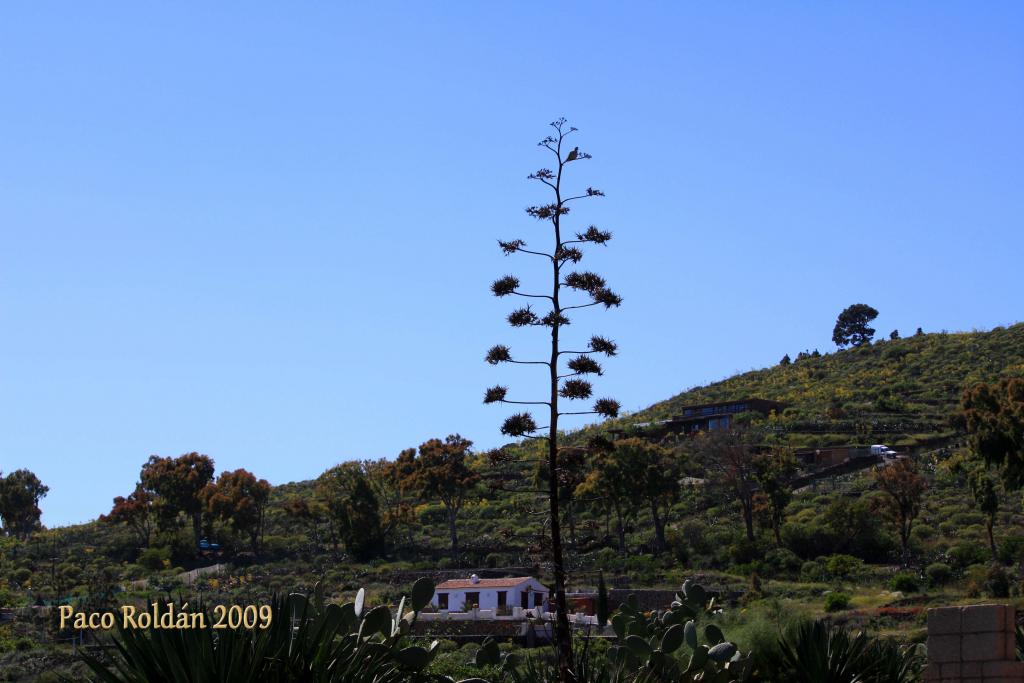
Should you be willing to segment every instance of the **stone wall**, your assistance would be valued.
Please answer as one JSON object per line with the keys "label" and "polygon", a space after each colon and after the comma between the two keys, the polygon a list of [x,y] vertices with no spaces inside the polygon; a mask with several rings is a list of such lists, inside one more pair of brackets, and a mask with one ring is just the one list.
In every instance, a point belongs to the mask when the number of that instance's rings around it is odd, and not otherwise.
{"label": "stone wall", "polygon": [[1024,662],[1016,661],[1015,622],[1015,609],[1007,605],[973,605],[975,606],[934,608],[928,611],[927,632],[928,665],[924,677],[925,683],[1024,683]]}

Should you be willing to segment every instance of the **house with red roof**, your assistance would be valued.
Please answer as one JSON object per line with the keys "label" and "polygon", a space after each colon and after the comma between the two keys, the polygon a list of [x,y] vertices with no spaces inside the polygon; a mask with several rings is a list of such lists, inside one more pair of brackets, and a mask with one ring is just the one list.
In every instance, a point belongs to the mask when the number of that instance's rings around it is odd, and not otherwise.
{"label": "house with red roof", "polygon": [[436,586],[432,602],[437,611],[466,612],[475,608],[511,613],[512,608],[538,608],[547,609],[549,589],[532,577],[515,577],[491,579],[481,578],[474,574],[467,579],[456,579],[444,581]]}

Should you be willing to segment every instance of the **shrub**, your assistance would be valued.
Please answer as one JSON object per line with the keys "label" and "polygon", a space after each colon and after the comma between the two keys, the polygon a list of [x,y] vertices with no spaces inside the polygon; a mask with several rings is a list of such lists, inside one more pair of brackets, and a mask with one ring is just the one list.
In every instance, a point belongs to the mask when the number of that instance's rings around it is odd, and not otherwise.
{"label": "shrub", "polygon": [[11,579],[17,584],[23,587],[26,586],[31,578],[32,574],[31,570],[25,567],[21,567],[13,572]]}
{"label": "shrub", "polygon": [[670,531],[667,535],[666,540],[670,551],[678,564],[684,566],[688,565],[690,558],[690,550],[682,535],[677,532]]}
{"label": "shrub", "polygon": [[1017,562],[1024,561],[1024,537],[1018,536],[1005,539],[998,547],[998,554],[999,560],[1005,564],[1012,564]]}
{"label": "shrub", "polygon": [[733,544],[729,547],[729,556],[733,564],[741,565],[751,563],[763,557],[763,554],[756,541],[752,541],[744,539]]}
{"label": "shrub", "polygon": [[851,603],[851,598],[848,594],[839,592],[831,592],[826,595],[824,605],[825,611],[830,613],[847,609]]}
{"label": "shrub", "polygon": [[616,570],[620,568],[622,564],[622,559],[616,550],[609,548],[602,548],[595,554],[594,561],[597,568],[607,571],[610,570]]}
{"label": "shrub", "polygon": [[643,584],[653,583],[661,571],[656,561],[652,556],[646,555],[636,555],[625,560],[625,566],[630,575]]}
{"label": "shrub", "polygon": [[821,563],[815,560],[811,560],[803,563],[800,570],[800,576],[801,580],[809,582],[818,582],[823,581],[825,577],[824,573],[824,569]]}
{"label": "shrub", "polygon": [[684,543],[695,552],[703,554],[709,552],[709,546],[706,539],[708,531],[707,525],[698,519],[688,519],[676,526],[679,535]]}
{"label": "shrub", "polygon": [[816,524],[788,523],[783,526],[781,533],[784,545],[798,556],[804,559],[812,559],[820,555],[824,552],[830,552],[835,546],[835,538],[832,530]]}
{"label": "shrub", "polygon": [[165,568],[169,562],[171,556],[170,549],[166,547],[153,547],[143,550],[140,554],[136,564],[150,571],[159,571]]}
{"label": "shrub", "polygon": [[863,561],[850,555],[837,554],[827,557],[824,567],[827,574],[831,579],[852,579],[861,575],[864,570],[864,565]]}
{"label": "shrub", "polygon": [[938,562],[930,564],[926,569],[925,573],[931,586],[940,586],[944,585],[950,581],[952,577],[952,570],[950,566],[944,563]]}
{"label": "shrub", "polygon": [[776,548],[769,551],[765,555],[765,563],[770,569],[773,574],[797,575],[801,570],[802,564],[800,558],[790,550],[786,548]]}
{"label": "shrub", "polygon": [[971,565],[985,563],[988,558],[984,548],[975,543],[958,543],[950,548],[947,553],[954,566],[961,568],[965,568]]}
{"label": "shrub", "polygon": [[996,564],[992,564],[987,571],[985,583],[985,588],[990,597],[995,598],[1005,598],[1009,597],[1010,589],[1010,581],[1009,576],[1005,569],[1000,565]]}
{"label": "shrub", "polygon": [[919,589],[918,581],[916,577],[908,573],[900,573],[893,576],[889,583],[891,590],[907,593],[917,592]]}

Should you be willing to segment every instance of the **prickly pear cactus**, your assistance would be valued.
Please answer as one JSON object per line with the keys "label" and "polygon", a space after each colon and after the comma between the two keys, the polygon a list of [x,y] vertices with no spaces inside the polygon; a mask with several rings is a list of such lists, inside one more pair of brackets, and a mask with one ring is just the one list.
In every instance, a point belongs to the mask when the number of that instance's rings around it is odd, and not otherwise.
{"label": "prickly pear cactus", "polygon": [[[735,644],[727,641],[719,628],[711,623],[703,628],[702,638],[698,634],[697,617],[715,610],[715,597],[707,592],[701,585],[687,580],[668,610],[644,612],[638,608],[635,596],[630,596],[611,619],[617,642],[608,651],[609,664],[619,672],[629,671],[640,677],[645,675],[656,680],[683,683],[702,681],[717,683],[736,683],[746,680],[752,665],[751,656],[741,654]],[[676,655],[682,649],[683,657]]]}

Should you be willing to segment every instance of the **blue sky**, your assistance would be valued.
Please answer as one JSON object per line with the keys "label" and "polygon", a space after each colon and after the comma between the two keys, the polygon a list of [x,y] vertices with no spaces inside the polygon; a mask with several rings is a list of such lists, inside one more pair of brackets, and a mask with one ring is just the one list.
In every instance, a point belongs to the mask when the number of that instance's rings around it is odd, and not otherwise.
{"label": "blue sky", "polygon": [[807,349],[831,350],[831,326],[842,307],[860,300],[879,308],[878,332],[985,329],[1019,320],[1024,226],[1024,10],[1019,3],[453,3],[390,3],[19,3],[0,10],[0,470],[30,467],[50,486],[43,522],[54,525],[86,520],[108,510],[113,496],[129,493],[147,456],[207,452],[221,469],[247,468],[275,483],[310,478],[343,459],[389,456],[431,437],[460,432],[481,447],[498,446],[504,410],[481,405],[482,389],[501,380],[523,399],[542,390],[539,370],[489,367],[481,360],[488,346],[503,341],[524,355],[537,347],[539,333],[505,328],[508,303],[489,296],[488,283],[506,273],[534,274],[525,261],[502,257],[494,240],[518,236],[542,246],[550,238],[521,209],[545,198],[524,176],[549,162],[534,145],[562,114],[580,128],[577,143],[595,156],[569,180],[608,193],[572,218],[614,231],[615,240],[588,260],[626,300],[619,310],[580,313],[569,336],[604,333],[622,346],[597,388],[635,410],[685,389]]}

